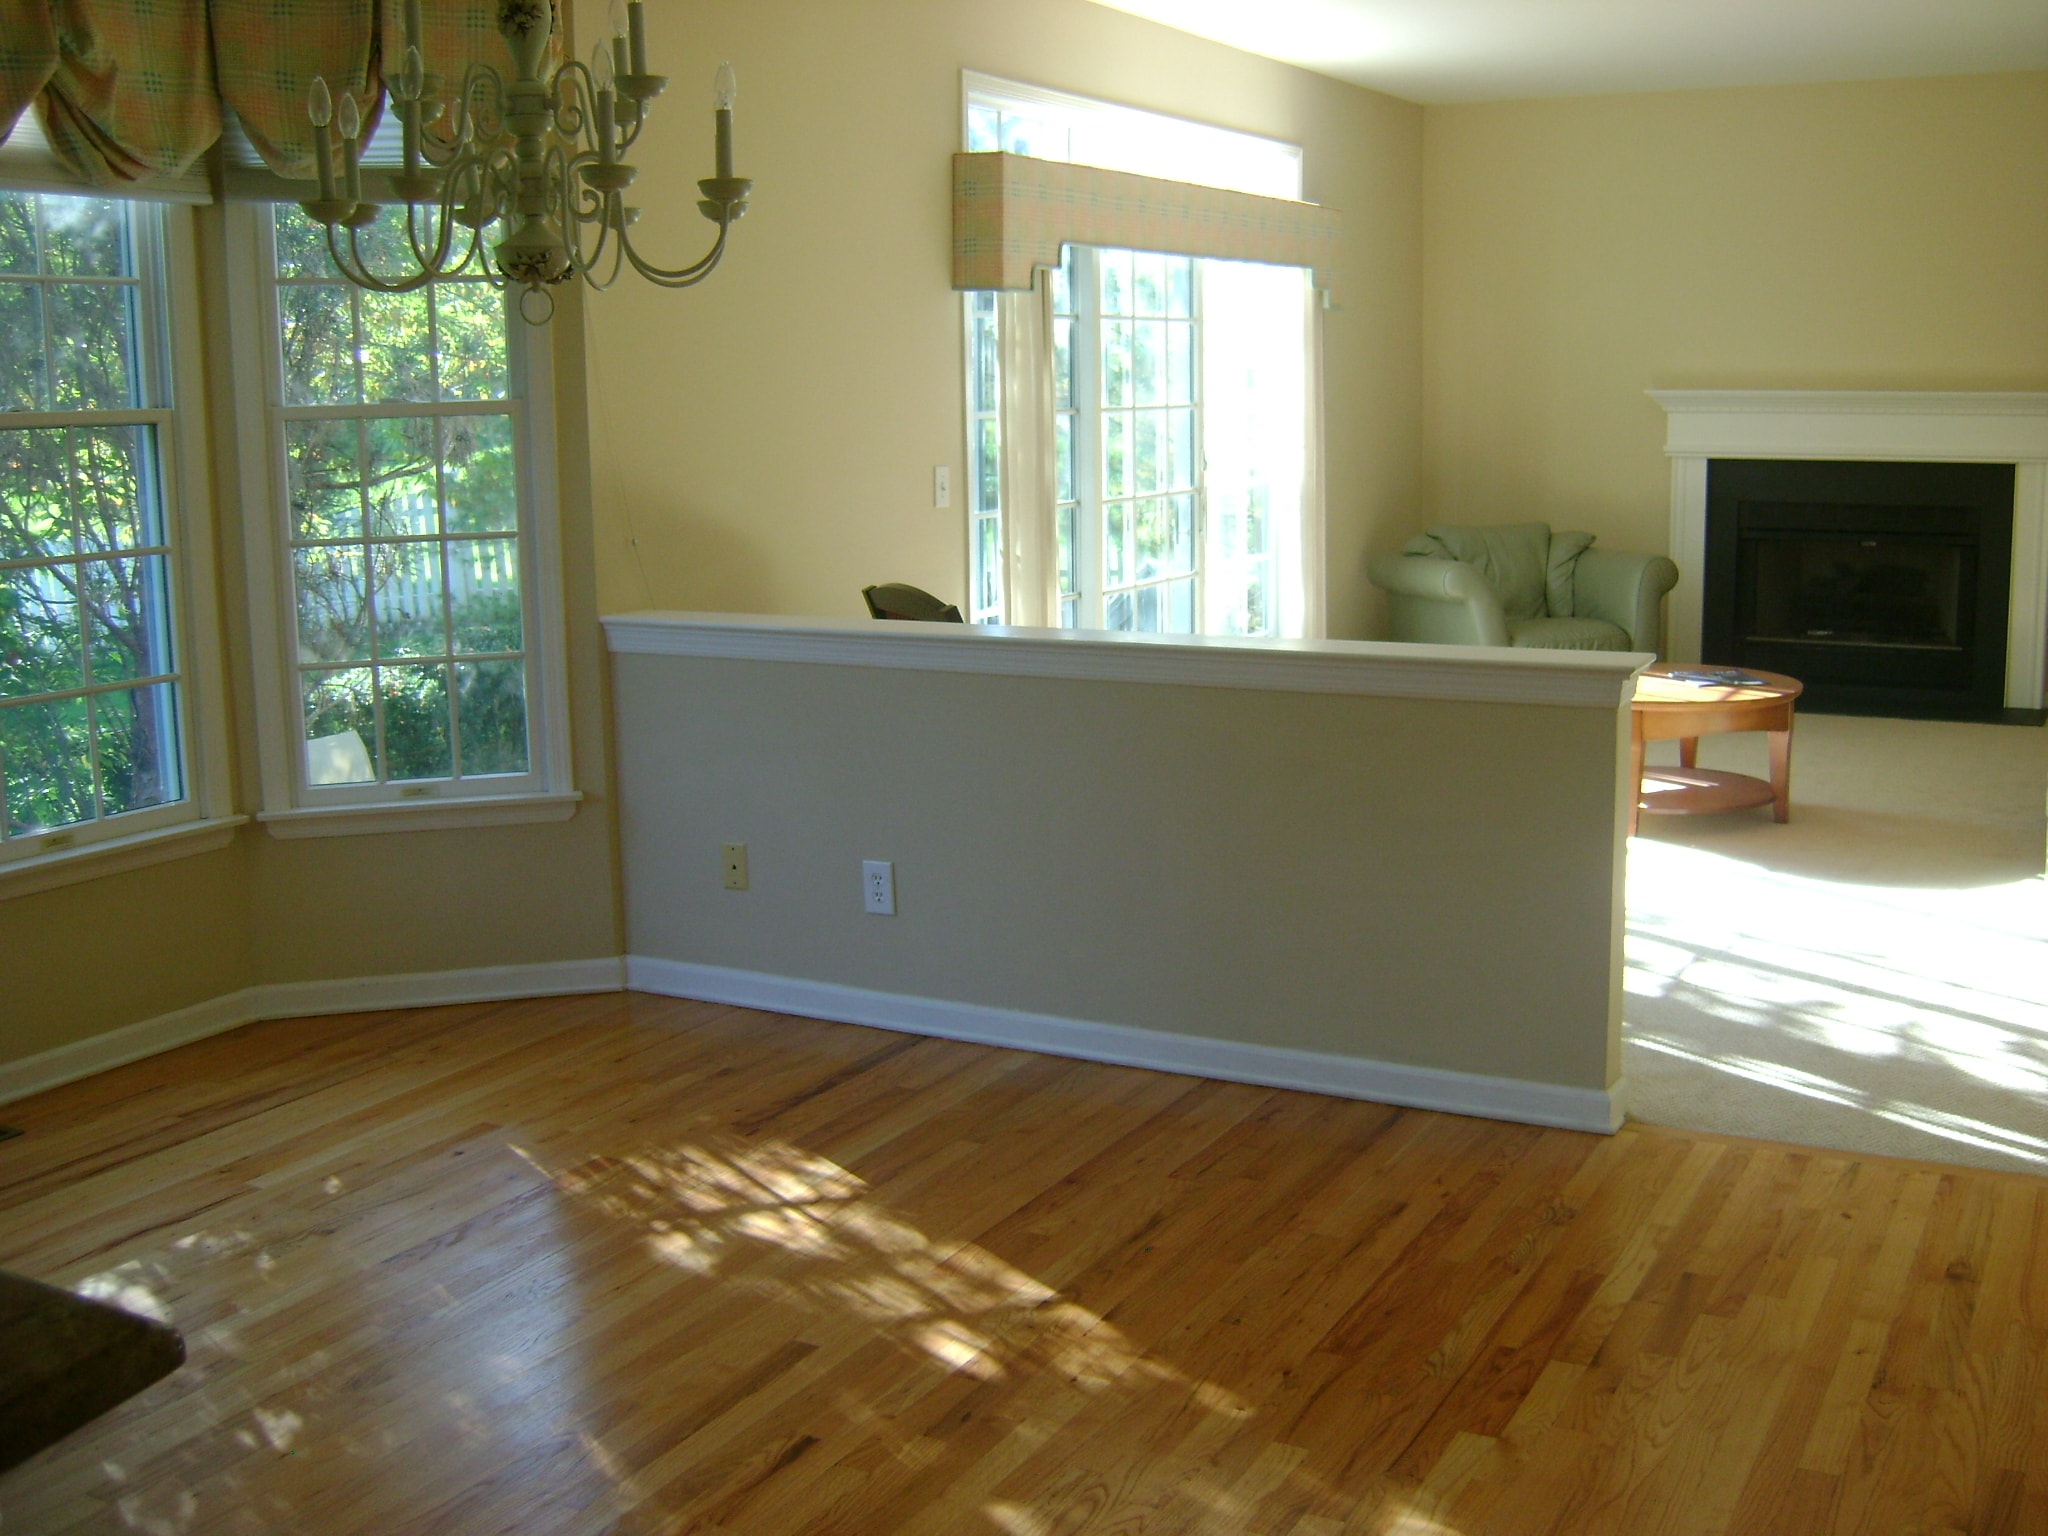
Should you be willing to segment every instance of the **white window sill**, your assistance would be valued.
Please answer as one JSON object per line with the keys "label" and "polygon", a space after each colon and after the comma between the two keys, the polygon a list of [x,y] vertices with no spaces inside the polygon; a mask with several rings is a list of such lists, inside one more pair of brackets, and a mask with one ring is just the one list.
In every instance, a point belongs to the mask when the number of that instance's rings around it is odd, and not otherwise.
{"label": "white window sill", "polygon": [[249,820],[243,815],[185,823],[67,848],[0,867],[0,901],[216,850],[230,842],[236,830]]}
{"label": "white window sill", "polygon": [[257,818],[274,838],[289,839],[560,822],[572,817],[583,798],[580,792],[435,799],[389,803],[344,805],[259,813]]}

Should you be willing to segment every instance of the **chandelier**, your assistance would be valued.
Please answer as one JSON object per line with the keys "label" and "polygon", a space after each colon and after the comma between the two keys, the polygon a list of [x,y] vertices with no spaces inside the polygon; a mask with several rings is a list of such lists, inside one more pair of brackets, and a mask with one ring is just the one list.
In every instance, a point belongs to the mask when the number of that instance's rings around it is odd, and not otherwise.
{"label": "chandelier", "polygon": [[[623,200],[637,170],[627,160],[668,77],[648,73],[643,0],[612,4],[613,36],[598,45],[590,65],[572,58],[549,70],[546,59],[554,24],[551,0],[499,0],[498,29],[512,56],[514,79],[487,64],[473,63],[451,96],[422,58],[420,0],[404,0],[405,51],[401,71],[388,82],[391,109],[402,129],[403,163],[391,183],[406,206],[410,270],[388,274],[371,270],[359,246],[358,231],[380,219],[383,206],[363,196],[361,112],[353,96],[343,95],[337,108],[324,78],[315,76],[308,98],[320,195],[301,206],[324,227],[332,261],[351,284],[385,293],[408,292],[476,265],[498,286],[521,285],[517,308],[528,323],[544,324],[555,311],[550,287],[580,276],[596,289],[607,289],[627,266],[661,287],[689,287],[711,275],[725,252],[732,224],[744,214],[753,182],[733,175],[732,131],[735,84],[730,64],[719,67],[714,89],[716,175],[699,182],[699,210],[719,228],[710,251],[689,266],[666,270],[640,256],[630,234],[640,211]],[[337,180],[332,139],[341,138],[341,172]]]}

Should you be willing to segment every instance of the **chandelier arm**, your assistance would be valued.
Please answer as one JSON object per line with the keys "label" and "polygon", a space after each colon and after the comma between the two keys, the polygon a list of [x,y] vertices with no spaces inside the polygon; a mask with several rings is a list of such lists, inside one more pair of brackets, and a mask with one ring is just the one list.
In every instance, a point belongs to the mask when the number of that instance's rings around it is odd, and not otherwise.
{"label": "chandelier arm", "polygon": [[[459,273],[467,264],[469,254],[453,266],[448,265],[449,248],[455,221],[446,218],[441,221],[433,260],[427,260],[415,245],[415,255],[420,261],[421,271],[402,278],[387,278],[371,272],[359,249],[359,228],[349,225],[348,243],[350,262],[343,263],[335,246],[335,231],[332,225],[328,229],[330,250],[350,281],[374,291],[389,293],[413,292],[433,282]],[[409,238],[411,210],[409,205],[408,212]]]}
{"label": "chandelier arm", "polygon": [[368,271],[356,247],[356,229],[349,227],[348,254],[344,256],[337,238],[337,224],[328,224],[327,239],[330,255],[336,267],[351,284],[372,291],[386,293],[402,293],[415,291],[431,280],[431,274],[423,273],[402,281],[387,280]]}
{"label": "chandelier arm", "polygon": [[[449,237],[453,224],[445,185],[442,199],[438,204],[424,205],[408,201],[406,221],[408,244],[416,261],[422,269],[435,269],[446,256]],[[423,248],[419,237],[418,220],[422,206],[432,209],[438,216],[439,239],[435,259],[429,259]]]}
{"label": "chandelier arm", "polygon": [[581,175],[583,168],[595,162],[596,157],[588,152],[581,152],[567,158],[563,170],[563,184],[564,192],[562,212],[565,231],[570,230],[572,220],[576,226],[595,222],[603,217],[608,194],[588,184]]}
{"label": "chandelier arm", "polygon": [[593,145],[595,140],[595,115],[587,104],[595,101],[595,83],[589,68],[582,60],[571,58],[560,65],[552,82],[548,106],[552,123],[559,135],[572,141],[584,137],[587,128]]}
{"label": "chandelier arm", "polygon": [[493,223],[505,217],[516,207],[519,194],[520,174],[518,158],[510,146],[498,145],[479,164],[479,198],[484,200],[492,215],[485,223]]}
{"label": "chandelier arm", "polygon": [[[604,259],[607,246],[610,242],[612,231],[608,220],[581,220],[571,226],[565,225],[568,254],[573,270],[600,290],[609,285],[610,279],[600,284],[592,275]],[[584,226],[589,223],[599,223],[596,242],[587,255],[584,250]],[[614,278],[622,257],[615,247],[613,253]]]}
{"label": "chandelier arm", "polygon": [[[445,186],[443,200],[439,205],[438,232],[433,255],[430,259],[421,247],[416,228],[416,217],[419,205],[407,202],[407,227],[408,243],[428,282],[459,273],[467,258],[450,268],[447,264],[455,221],[450,215]],[[355,230],[351,229],[351,243],[353,248]]]}
{"label": "chandelier arm", "polygon": [[630,103],[631,108],[630,121],[625,124],[619,147],[619,153],[623,156],[635,146],[650,115],[644,102],[633,99]]}
{"label": "chandelier arm", "polygon": [[719,219],[719,234],[711,250],[697,262],[688,267],[671,270],[656,267],[644,260],[634,249],[626,230],[619,231],[620,243],[626,257],[641,276],[661,286],[675,288],[692,286],[708,277],[724,255],[733,218],[729,212]]}
{"label": "chandelier arm", "polygon": [[611,233],[611,221],[607,219],[589,267],[583,270],[583,275],[590,288],[602,293],[613,286],[623,271],[626,257],[626,244],[622,229],[612,249],[611,271],[600,280],[594,274],[594,269],[603,256],[605,244]]}
{"label": "chandelier arm", "polygon": [[506,83],[498,68],[478,61],[472,63],[466,72],[460,101],[464,115],[471,123],[472,136],[479,143],[494,142],[503,136],[506,105]]}
{"label": "chandelier arm", "polygon": [[447,99],[444,119],[447,128],[438,132],[423,123],[420,134],[422,159],[437,169],[451,168],[467,154],[475,152],[468,148],[464,132],[480,146],[497,137],[502,130],[502,79],[494,68],[481,62],[471,62],[456,93]]}

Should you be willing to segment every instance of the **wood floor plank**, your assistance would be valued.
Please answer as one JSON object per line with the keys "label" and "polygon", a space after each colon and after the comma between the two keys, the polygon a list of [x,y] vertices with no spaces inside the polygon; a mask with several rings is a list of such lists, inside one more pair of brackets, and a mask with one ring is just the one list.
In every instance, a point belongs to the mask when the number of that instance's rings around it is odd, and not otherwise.
{"label": "wood floor plank", "polygon": [[1357,1536],[1817,1536],[1821,1533],[2048,1533],[2048,1185],[2035,1179],[1631,1127],[1608,1139],[1030,1055],[666,999],[614,994],[259,1024],[11,1106],[27,1137],[0,1145],[0,1262],[167,1316],[188,1334],[188,1365],[107,1417],[0,1478],[0,1531],[307,1532],[327,1536],[484,1532],[781,1536]]}

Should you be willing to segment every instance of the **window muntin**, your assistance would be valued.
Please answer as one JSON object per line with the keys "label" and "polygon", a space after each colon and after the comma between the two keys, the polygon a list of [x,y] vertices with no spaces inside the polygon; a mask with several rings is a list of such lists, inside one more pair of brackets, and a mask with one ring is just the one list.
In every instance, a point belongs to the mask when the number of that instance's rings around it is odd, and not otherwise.
{"label": "window muntin", "polygon": [[[440,280],[412,294],[380,295],[340,282],[325,249],[325,232],[295,207],[280,204],[271,218],[278,326],[274,342],[276,445],[284,464],[284,541],[301,793],[309,804],[426,793],[501,794],[533,788],[535,749],[528,702],[534,695],[530,501],[520,463],[524,417],[515,338],[500,291],[478,277]],[[373,268],[382,244],[405,245],[404,210],[390,209],[362,235]]]}
{"label": "window muntin", "polygon": [[1095,409],[1079,418],[1084,458],[1094,462],[1099,520],[1101,628],[1193,634],[1200,626],[1198,517],[1202,470],[1197,458],[1198,333],[1193,260],[1123,250],[1073,251],[1069,286],[1096,300],[1085,317],[1096,338],[1097,378]]}
{"label": "window muntin", "polygon": [[160,210],[144,203],[0,192],[0,804],[0,861],[32,856],[71,841],[124,835],[196,815],[188,790],[186,683],[177,631],[175,519],[166,460],[172,424]]}

